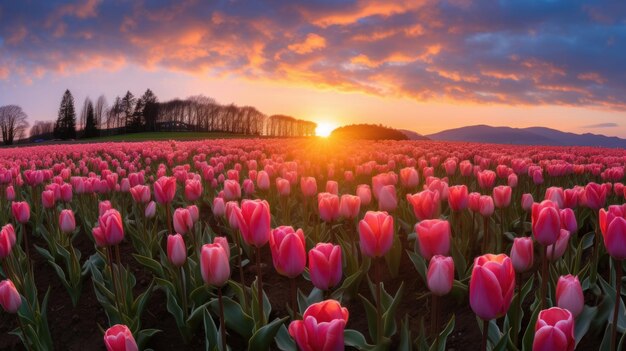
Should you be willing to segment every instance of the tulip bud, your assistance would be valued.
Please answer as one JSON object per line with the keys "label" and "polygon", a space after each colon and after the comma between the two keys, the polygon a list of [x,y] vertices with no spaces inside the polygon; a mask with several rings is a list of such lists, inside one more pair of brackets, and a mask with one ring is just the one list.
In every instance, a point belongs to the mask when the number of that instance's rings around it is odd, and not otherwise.
{"label": "tulip bud", "polygon": [[289,278],[294,278],[302,273],[306,265],[306,258],[305,239],[302,229],[295,230],[289,226],[280,226],[272,231],[270,237],[270,247],[274,266],[278,273]]}
{"label": "tulip bud", "polygon": [[201,182],[197,179],[187,179],[185,183],[185,189],[184,191],[186,200],[189,201],[195,201],[199,199],[202,195],[203,189]]}
{"label": "tulip bud", "polygon": [[457,186],[452,186],[448,188],[448,203],[452,211],[458,212],[465,210],[468,206],[469,198],[468,189],[466,185],[455,185]]}
{"label": "tulip bud", "polygon": [[512,188],[508,186],[498,186],[493,189],[493,200],[496,208],[504,208],[509,206],[511,201],[512,192]]}
{"label": "tulip bud", "polygon": [[359,213],[361,204],[361,199],[357,196],[350,195],[346,194],[341,196],[340,200],[339,211],[339,215],[344,218],[348,219],[352,219],[356,217]]}
{"label": "tulip bud", "polygon": [[308,254],[309,262],[309,269],[311,281],[315,287],[321,290],[327,290],[335,286],[340,282],[342,275],[342,252],[340,246],[329,243],[318,243],[315,247],[310,250]]}
{"label": "tulip bud", "polygon": [[499,318],[505,314],[508,310],[512,300],[515,288],[515,273],[510,258],[504,254],[496,255],[486,254],[475,258],[470,283],[470,305],[475,314],[483,320],[488,320]]}
{"label": "tulip bud", "polygon": [[434,219],[432,220],[424,220],[417,223],[415,227],[420,253],[425,260],[429,260],[436,255],[448,256],[450,249],[450,245],[451,231],[449,222],[445,220]]}
{"label": "tulip bud", "polygon": [[4,259],[9,256],[16,241],[16,237],[14,227],[10,224],[5,224],[0,231],[0,259]]}
{"label": "tulip bud", "polygon": [[186,208],[189,212],[191,216],[192,220],[194,224],[199,220],[199,208],[195,205],[191,205]]}
{"label": "tulip bud", "polygon": [[533,351],[542,351],[561,350],[570,351],[574,350],[576,342],[574,335],[574,320],[573,316],[568,310],[557,307],[553,307],[539,312],[535,328],[535,335],[533,343]]}
{"label": "tulip bud", "polygon": [[23,223],[21,224],[27,223],[30,217],[30,207],[28,203],[26,202],[12,202],[12,206],[11,207],[13,216],[18,223]]}
{"label": "tulip bud", "polygon": [[310,305],[303,314],[303,319],[291,322],[288,329],[289,334],[296,342],[300,350],[344,350],[344,329],[349,317],[349,313],[347,309],[341,306],[339,302],[335,300],[326,300],[321,302]]}
{"label": "tulip bud", "polygon": [[271,218],[269,205],[267,201],[263,200],[243,200],[241,204],[241,208],[236,208],[235,213],[237,217],[238,226],[244,240],[247,244],[257,247],[261,247],[269,241],[270,231],[271,230],[270,225]]}
{"label": "tulip bud", "polygon": [[59,227],[62,233],[73,233],[75,229],[76,226],[74,214],[73,214],[72,210],[66,209],[61,211],[59,218]]}
{"label": "tulip bud", "polygon": [[495,210],[493,198],[492,197],[487,195],[484,195],[480,197],[479,202],[480,207],[479,211],[482,217],[488,217],[492,216]]}
{"label": "tulip bud", "polygon": [[394,221],[393,216],[388,215],[386,212],[378,212],[368,211],[365,215],[364,219],[359,222],[360,247],[363,254],[370,257],[382,257],[388,252],[392,245],[394,234]]}
{"label": "tulip bud", "polygon": [[173,225],[176,233],[185,234],[189,232],[192,228],[194,223],[191,214],[188,209],[184,208],[177,208],[174,213],[173,218]]}
{"label": "tulip bud", "polygon": [[216,216],[220,217],[225,215],[225,202],[223,198],[219,197],[215,197],[213,200],[213,204],[212,211],[214,216]]}
{"label": "tulip bud", "polygon": [[423,191],[412,195],[408,194],[406,196],[407,200],[412,206],[414,213],[418,220],[423,221],[421,220],[431,219],[435,218],[439,216],[440,201],[440,197],[439,193],[434,191],[428,190]]}
{"label": "tulip bud", "polygon": [[534,201],[532,194],[526,193],[522,195],[521,205],[523,210],[526,212],[530,212],[532,209],[532,208]]}
{"label": "tulip bud", "polygon": [[239,182],[235,180],[230,180],[230,179],[224,181],[224,199],[228,201],[237,200],[241,198],[241,188]]}
{"label": "tulip bud", "polygon": [[0,304],[6,312],[12,314],[16,313],[19,309],[22,303],[20,294],[19,293],[12,282],[12,281],[7,279],[0,282]]}
{"label": "tulip bud", "polygon": [[144,212],[144,216],[147,218],[152,218],[155,216],[156,212],[156,205],[155,201],[150,201],[146,207]]}
{"label": "tulip bud", "polygon": [[107,351],[138,351],[138,347],[134,338],[129,328],[125,325],[118,324],[109,328],[105,333],[104,337],[104,341]]}
{"label": "tulip bud", "polygon": [[532,224],[533,234],[538,242],[543,245],[550,245],[556,242],[561,230],[560,216],[557,208],[555,204],[548,200],[545,200],[539,204],[535,203],[532,207]]}
{"label": "tulip bud", "polygon": [[514,268],[517,273],[521,273],[525,272],[531,268],[533,264],[534,258],[534,253],[533,242],[532,238],[528,237],[520,237],[514,239],[513,245],[511,251],[510,257]]}
{"label": "tulip bud", "polygon": [[202,278],[206,284],[218,287],[222,287],[228,280],[230,276],[230,269],[228,256],[222,245],[216,243],[211,244],[202,245],[200,262]]}
{"label": "tulip bud", "polygon": [[325,222],[333,222],[339,218],[339,196],[329,193],[325,192],[323,193],[318,193],[318,207],[320,218]]}
{"label": "tulip bud", "polygon": [[[111,246],[119,244],[124,238],[124,233],[121,215],[118,211],[114,209],[110,209],[105,212],[102,216],[100,216],[98,221],[101,232],[100,234],[104,240],[103,241],[107,246]],[[94,237],[96,234],[94,231]]]}
{"label": "tulip bud", "polygon": [[312,197],[316,195],[317,193],[317,187],[316,178],[312,177],[301,177],[300,182],[301,191],[305,197]]}
{"label": "tulip bud", "polygon": [[443,296],[449,293],[452,288],[454,277],[454,262],[452,258],[439,255],[435,255],[430,260],[427,276],[427,284],[429,289],[434,295]]}
{"label": "tulip bud", "polygon": [[356,194],[361,200],[361,205],[364,206],[368,206],[371,202],[372,196],[370,187],[366,184],[362,184],[357,186]]}
{"label": "tulip bud", "polygon": [[584,307],[584,298],[582,288],[579,280],[577,276],[569,275],[559,277],[559,279],[556,288],[556,298],[557,306],[569,310],[572,314],[575,319],[582,311]]}
{"label": "tulip bud", "polygon": [[396,190],[394,185],[386,185],[381,187],[378,193],[378,203],[380,211],[386,211],[393,212],[397,207],[398,202],[397,197]]}
{"label": "tulip bud", "polygon": [[153,186],[155,199],[157,203],[164,204],[168,204],[172,202],[175,196],[176,192],[176,178],[170,177],[162,176],[154,182]]}
{"label": "tulip bud", "polygon": [[180,267],[186,262],[187,256],[187,250],[183,238],[179,233],[174,235],[169,235],[167,241],[167,255],[170,263],[176,267]]}

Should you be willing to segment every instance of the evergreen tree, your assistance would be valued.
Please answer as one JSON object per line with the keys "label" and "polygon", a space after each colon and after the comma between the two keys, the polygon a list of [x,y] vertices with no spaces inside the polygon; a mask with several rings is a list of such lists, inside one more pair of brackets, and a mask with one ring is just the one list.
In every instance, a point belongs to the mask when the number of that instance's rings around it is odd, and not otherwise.
{"label": "evergreen tree", "polygon": [[132,120],[135,107],[135,102],[136,100],[133,94],[129,90],[125,95],[121,100],[121,109],[124,116],[124,124],[127,132],[128,131],[132,130]]}
{"label": "evergreen tree", "polygon": [[141,98],[143,105],[142,118],[143,116],[143,123],[145,123],[146,129],[152,131],[156,131],[156,122],[158,115],[158,100],[155,94],[148,88]]}
{"label": "evergreen tree", "polygon": [[54,129],[54,133],[55,137],[63,139],[72,139],[76,138],[76,115],[74,105],[74,99],[70,91],[66,90],[62,98],[57,118]]}
{"label": "evergreen tree", "polygon": [[87,106],[85,126],[84,133],[84,137],[89,138],[89,137],[93,137],[98,135],[98,132],[96,120],[93,105],[90,100]]}

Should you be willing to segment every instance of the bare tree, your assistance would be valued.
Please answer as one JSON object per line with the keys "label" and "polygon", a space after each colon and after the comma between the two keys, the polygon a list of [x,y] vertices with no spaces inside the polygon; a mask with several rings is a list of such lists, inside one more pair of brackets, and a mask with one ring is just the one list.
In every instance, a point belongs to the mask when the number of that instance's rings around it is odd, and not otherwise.
{"label": "bare tree", "polygon": [[30,130],[30,137],[33,138],[40,136],[44,136],[51,137],[53,133],[54,129],[54,122],[52,121],[35,121],[33,125]]}
{"label": "bare tree", "polygon": [[5,145],[11,145],[15,139],[19,139],[25,136],[25,132],[29,125],[27,121],[27,116],[20,106],[14,105],[8,105],[0,107],[0,130],[2,134],[2,138]]}
{"label": "bare tree", "polygon": [[94,107],[94,115],[96,123],[97,128],[101,129],[102,128],[103,128],[105,123],[104,119],[106,115],[108,107],[108,104],[106,99],[104,95],[100,95],[96,102],[96,103]]}

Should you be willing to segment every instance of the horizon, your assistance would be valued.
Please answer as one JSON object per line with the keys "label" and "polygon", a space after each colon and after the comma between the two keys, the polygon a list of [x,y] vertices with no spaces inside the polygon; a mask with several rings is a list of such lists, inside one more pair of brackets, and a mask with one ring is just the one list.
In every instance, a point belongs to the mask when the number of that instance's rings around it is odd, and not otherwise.
{"label": "horizon", "polygon": [[253,106],[267,115],[283,114],[333,127],[361,123],[376,124],[383,120],[388,127],[410,130],[425,135],[472,125],[504,126],[513,128],[544,127],[579,134],[588,133],[626,138],[626,74],[621,64],[626,61],[626,4],[611,1],[583,2],[499,3],[488,17],[485,2],[454,1],[381,4],[373,2],[330,1],[316,4],[275,3],[271,6],[253,3],[219,2],[212,5],[192,2],[137,4],[83,0],[0,4],[0,86],[0,105],[17,104],[27,113],[31,126],[35,120],[55,121],[63,92],[68,89],[74,94],[76,111],[80,111],[84,99],[105,95],[109,103],[129,90],[138,97],[148,88],[162,101],[203,94],[222,104]]}

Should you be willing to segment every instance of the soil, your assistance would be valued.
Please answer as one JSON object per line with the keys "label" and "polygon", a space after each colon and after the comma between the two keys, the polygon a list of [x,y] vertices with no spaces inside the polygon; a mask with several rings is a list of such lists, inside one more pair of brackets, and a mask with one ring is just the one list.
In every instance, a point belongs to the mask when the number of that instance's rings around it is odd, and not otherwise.
{"label": "soil", "polygon": [[[41,300],[47,288],[51,287],[48,316],[50,329],[56,350],[105,350],[103,342],[103,331],[108,325],[107,317],[96,298],[91,280],[86,278],[78,305],[74,309],[68,294],[52,268],[43,257],[31,249],[39,295]],[[384,273],[386,290],[393,295],[397,290],[401,282],[405,283],[405,293],[397,313],[398,323],[405,315],[409,316],[412,338],[416,338],[422,317],[427,332],[430,325],[430,298],[417,299],[418,296],[427,292],[427,288],[422,282],[407,255],[402,255],[399,275],[394,278]],[[152,337],[147,346],[155,350],[204,350],[204,337],[201,326],[190,344],[184,344],[173,318],[166,309],[165,293],[157,289],[152,294],[142,318],[142,328],[160,328],[161,332]],[[457,302],[452,296],[441,297],[440,329],[444,327],[451,316],[455,313],[455,327],[447,342],[447,350],[470,350],[479,349],[481,337],[476,317],[466,301]],[[263,279],[264,289],[272,304],[271,319],[288,315],[286,305],[289,298],[289,280],[275,273],[268,247],[263,248]],[[17,337],[8,333],[18,326],[14,317],[4,314],[0,321],[0,350],[25,350]],[[356,298],[344,304],[350,312],[347,328],[360,331],[369,339],[366,314],[361,301]],[[151,282],[151,274],[141,268],[132,258],[132,246],[126,241],[121,247],[124,264],[131,267],[137,279],[136,292],[144,291]],[[82,262],[95,252],[93,245],[89,238],[79,235],[73,243],[82,253]],[[600,344],[602,336],[589,332],[578,345],[577,350],[594,350]],[[233,350],[245,350],[247,341],[238,339],[236,334],[230,334],[228,341]],[[249,284],[256,278],[256,267],[252,264],[245,267],[245,280]],[[298,289],[306,293],[312,290],[312,284],[300,276],[297,280]],[[364,281],[359,293],[368,298],[372,298],[367,285]],[[46,246],[40,237],[30,241],[33,245]],[[391,350],[396,347],[400,333],[395,336]],[[529,318],[527,313],[522,328],[526,327]],[[526,312],[531,301],[524,302]],[[233,279],[238,280],[238,275],[233,270]]]}

